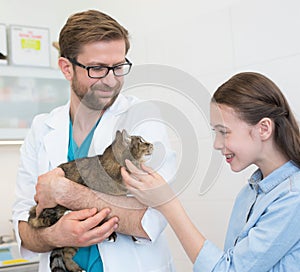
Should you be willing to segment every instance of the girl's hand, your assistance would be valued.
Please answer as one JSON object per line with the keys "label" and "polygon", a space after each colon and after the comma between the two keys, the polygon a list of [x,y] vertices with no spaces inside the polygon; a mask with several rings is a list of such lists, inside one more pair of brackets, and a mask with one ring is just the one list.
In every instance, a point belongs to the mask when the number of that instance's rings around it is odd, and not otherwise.
{"label": "girl's hand", "polygon": [[175,195],[172,190],[168,184],[159,174],[155,172],[150,168],[142,164],[142,170],[133,165],[128,159],[125,162],[129,172],[124,168],[121,169],[123,180],[126,186],[131,193],[142,203],[146,205],[151,207],[155,207],[159,208],[163,204],[169,201],[175,197]]}

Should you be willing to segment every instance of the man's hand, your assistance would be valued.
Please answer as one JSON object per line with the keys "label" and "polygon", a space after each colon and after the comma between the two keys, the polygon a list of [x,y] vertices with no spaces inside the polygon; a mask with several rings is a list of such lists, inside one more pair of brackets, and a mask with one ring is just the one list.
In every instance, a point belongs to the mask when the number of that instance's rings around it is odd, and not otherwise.
{"label": "man's hand", "polygon": [[28,249],[35,252],[46,252],[50,251],[54,248],[67,246],[82,247],[101,242],[109,237],[111,233],[117,229],[119,220],[118,217],[112,217],[100,226],[98,226],[110,213],[110,209],[105,208],[98,212],[96,208],[88,209],[70,212],[59,219],[57,223],[49,227],[36,229],[31,227],[27,222],[21,221],[19,223],[19,231],[23,246]]}
{"label": "man's hand", "polygon": [[38,181],[36,185],[36,193],[34,199],[37,202],[36,213],[38,217],[44,208],[51,208],[55,207],[58,203],[57,199],[64,193],[68,184],[69,180],[64,177],[64,171],[60,168],[56,168],[44,174],[43,174],[38,177]]}
{"label": "man's hand", "polygon": [[110,209],[106,208],[97,213],[96,207],[91,209],[87,209],[76,211],[72,211],[65,215],[52,227],[50,227],[55,235],[52,235],[52,240],[56,247],[69,246],[83,247],[88,246],[99,243],[109,237],[111,233],[117,229],[118,225],[118,218],[114,217],[110,219],[101,225],[97,226],[110,214]]}

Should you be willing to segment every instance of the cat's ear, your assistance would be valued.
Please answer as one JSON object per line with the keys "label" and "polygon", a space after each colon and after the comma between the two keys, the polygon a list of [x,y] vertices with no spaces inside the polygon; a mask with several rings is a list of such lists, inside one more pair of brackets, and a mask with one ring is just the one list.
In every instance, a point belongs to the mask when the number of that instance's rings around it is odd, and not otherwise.
{"label": "cat's ear", "polygon": [[130,137],[125,129],[123,129],[122,133],[122,137],[124,141],[125,142],[130,143],[131,140]]}
{"label": "cat's ear", "polygon": [[122,135],[121,131],[117,130],[116,132],[115,139],[122,139]]}
{"label": "cat's ear", "polygon": [[125,137],[128,138],[129,136],[126,130],[124,128],[122,131],[122,135],[125,139]]}

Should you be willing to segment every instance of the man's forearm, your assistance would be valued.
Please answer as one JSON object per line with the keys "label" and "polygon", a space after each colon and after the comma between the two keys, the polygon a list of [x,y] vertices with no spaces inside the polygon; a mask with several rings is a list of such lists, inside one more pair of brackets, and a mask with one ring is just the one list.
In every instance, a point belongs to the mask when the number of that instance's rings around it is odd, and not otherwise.
{"label": "man's forearm", "polygon": [[145,238],[149,238],[142,226],[141,223],[142,218],[147,208],[141,204],[135,199],[130,197],[122,196],[113,196],[104,194],[99,192],[93,191],[86,187],[76,183],[70,181],[67,188],[67,195],[65,192],[63,197],[57,200],[58,204],[66,207],[71,210],[78,210],[88,208],[96,208],[99,210],[108,207],[112,210],[110,216],[117,216],[119,219],[119,227],[116,231],[124,234],[129,235]]}
{"label": "man's forearm", "polygon": [[49,234],[50,228],[44,228],[36,229],[31,227],[28,223],[24,221],[20,221],[19,224],[19,231],[20,237],[22,241],[22,246],[29,250],[30,250],[34,252],[39,252],[39,253],[51,251],[54,247],[54,245],[50,245],[50,240],[47,239],[50,237]]}
{"label": "man's forearm", "polygon": [[119,224],[119,228],[118,226],[117,232],[128,235],[149,239],[148,235],[144,230],[141,223],[147,208],[135,199],[135,198],[123,196],[112,196],[97,192],[94,192],[98,200],[97,202],[98,204],[110,207],[111,211],[111,216],[116,216],[120,218]]}

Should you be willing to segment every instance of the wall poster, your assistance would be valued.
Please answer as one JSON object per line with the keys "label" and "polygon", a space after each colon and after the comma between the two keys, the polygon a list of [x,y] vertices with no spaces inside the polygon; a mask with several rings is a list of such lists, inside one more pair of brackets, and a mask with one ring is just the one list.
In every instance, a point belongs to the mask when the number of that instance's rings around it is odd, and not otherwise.
{"label": "wall poster", "polygon": [[49,29],[45,28],[35,27],[22,26],[18,25],[11,25],[9,29],[9,44],[10,52],[9,56],[10,64],[15,65],[46,67],[50,67],[50,56],[49,33]]}

